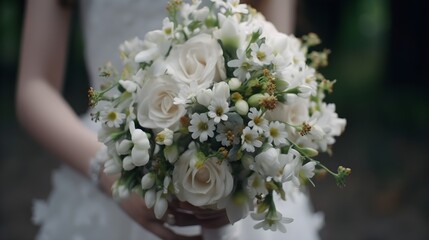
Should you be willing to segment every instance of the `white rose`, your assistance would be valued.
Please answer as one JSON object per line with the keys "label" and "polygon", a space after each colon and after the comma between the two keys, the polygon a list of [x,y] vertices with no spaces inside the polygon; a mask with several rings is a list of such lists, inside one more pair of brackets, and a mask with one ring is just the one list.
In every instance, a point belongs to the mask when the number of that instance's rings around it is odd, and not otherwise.
{"label": "white rose", "polygon": [[174,104],[174,98],[177,97],[179,90],[179,86],[166,75],[151,78],[146,81],[138,95],[137,120],[142,127],[149,128],[159,128],[161,129],[166,128],[173,129],[179,121],[182,116],[187,112],[183,105],[178,105]]}
{"label": "white rose", "polygon": [[217,203],[221,199],[227,196],[231,193],[233,186],[233,179],[226,161],[219,162],[218,158],[210,158],[204,161],[203,165],[199,167],[194,166],[199,162],[196,150],[190,149],[181,155],[175,166],[173,173],[173,180],[175,184],[176,195],[180,201],[186,201],[195,206],[205,206]]}
{"label": "white rose", "polygon": [[209,87],[214,82],[218,82],[225,79],[225,69],[224,65],[223,52],[217,41],[207,34],[200,34],[183,43],[185,44],[174,46],[169,55],[166,61],[167,65],[167,70],[174,78],[179,83],[187,86],[196,85],[198,89],[204,89]]}

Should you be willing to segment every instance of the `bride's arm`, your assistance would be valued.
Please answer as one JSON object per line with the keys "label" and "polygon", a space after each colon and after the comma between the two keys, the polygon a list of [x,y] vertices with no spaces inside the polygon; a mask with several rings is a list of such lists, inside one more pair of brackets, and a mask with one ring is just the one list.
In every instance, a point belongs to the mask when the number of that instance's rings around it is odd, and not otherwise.
{"label": "bride's arm", "polygon": [[[21,51],[16,98],[17,117],[24,128],[44,147],[63,161],[85,175],[89,175],[89,161],[102,146],[97,140],[96,134],[84,126],[71,108],[61,95],[71,13],[70,9],[61,7],[58,0],[27,1],[21,47]],[[143,198],[135,196],[121,203],[122,209],[137,222],[156,235],[164,239],[199,239],[179,236],[164,226],[163,222],[156,219],[153,215],[153,211],[145,207]],[[114,179],[102,174],[100,183],[105,191],[110,195],[110,187]],[[180,224],[185,225],[195,224],[195,220],[184,215]]]}
{"label": "bride's arm", "polygon": [[70,20],[70,9],[61,7],[58,0],[42,0],[40,1],[28,1],[26,9],[21,47],[21,51],[16,100],[18,118],[23,127],[40,143],[52,153],[79,171],[85,174],[88,168],[88,161],[101,146],[98,142],[95,134],[83,126],[74,112],[61,95],[61,90],[63,83],[64,70]]}

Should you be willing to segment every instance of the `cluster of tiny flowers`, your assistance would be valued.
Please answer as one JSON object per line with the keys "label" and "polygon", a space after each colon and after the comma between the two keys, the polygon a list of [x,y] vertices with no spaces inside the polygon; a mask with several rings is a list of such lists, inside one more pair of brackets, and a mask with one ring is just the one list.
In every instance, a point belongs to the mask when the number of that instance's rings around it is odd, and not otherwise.
{"label": "cluster of tiny flowers", "polygon": [[[107,79],[106,87],[98,91],[91,90],[89,94],[91,105],[95,105],[92,117],[102,125],[98,139],[107,146],[109,158],[105,163],[104,172],[121,175],[113,186],[113,193],[119,198],[127,197],[131,191],[139,192],[144,198],[147,206],[154,209],[155,217],[162,218],[168,208],[168,199],[173,195],[181,201],[187,201],[196,206],[216,206],[220,209],[225,209],[232,224],[253,212],[252,217],[259,222],[254,228],[287,231],[283,224],[293,222],[276,210],[273,195],[279,195],[284,200],[287,193],[282,185],[289,182],[296,188],[310,181],[318,170],[327,168],[313,158],[319,152],[327,152],[344,129],[347,122],[336,114],[335,105],[324,102],[325,93],[332,91],[333,82],[326,79],[318,71],[318,67],[327,65],[327,50],[322,53],[308,52],[310,47],[320,42],[314,33],[301,39],[280,32],[258,12],[237,0],[212,0],[208,6],[202,6],[201,1],[197,0],[187,3],[175,0],[170,2],[167,7],[168,15],[160,25],[160,29],[148,32],[142,40],[137,38],[124,42],[119,48],[123,65],[121,73],[117,74],[110,65],[103,67],[100,75]],[[331,172],[339,182],[348,174],[336,174]]]}

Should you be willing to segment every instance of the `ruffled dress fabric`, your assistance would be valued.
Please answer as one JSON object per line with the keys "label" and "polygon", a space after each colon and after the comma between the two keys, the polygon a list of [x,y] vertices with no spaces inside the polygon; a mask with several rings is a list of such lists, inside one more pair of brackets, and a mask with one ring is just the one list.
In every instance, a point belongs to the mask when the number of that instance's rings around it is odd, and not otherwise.
{"label": "ruffled dress fabric", "polygon": [[[131,220],[119,207],[113,200],[102,193],[87,179],[67,166],[63,166],[52,174],[52,182],[53,188],[47,200],[34,200],[33,221],[41,227],[35,239],[42,240],[140,240],[154,240],[158,238]],[[165,11],[166,1],[136,0],[86,0],[80,2],[80,11],[85,47],[85,59],[92,85],[96,88],[101,85],[101,80],[98,76],[98,67],[102,66],[107,60],[112,60],[113,65],[119,69],[121,65],[117,48],[124,40],[131,39],[136,36],[143,38],[145,33],[151,30],[161,28],[162,20],[166,15]],[[277,201],[277,209],[286,217],[294,218],[294,222],[286,225],[288,232],[284,234],[280,232],[265,231],[261,229],[254,230],[253,226],[257,223],[249,217],[234,224],[219,229],[202,231],[205,239],[236,239],[251,240],[270,239],[313,240],[319,239],[318,232],[323,224],[323,215],[319,213],[314,214],[307,195],[298,191],[294,196],[286,201]],[[194,235],[202,232],[199,227],[174,228],[172,229],[185,235]],[[97,127],[89,118],[88,114],[82,117],[82,122],[91,129],[96,131]]]}

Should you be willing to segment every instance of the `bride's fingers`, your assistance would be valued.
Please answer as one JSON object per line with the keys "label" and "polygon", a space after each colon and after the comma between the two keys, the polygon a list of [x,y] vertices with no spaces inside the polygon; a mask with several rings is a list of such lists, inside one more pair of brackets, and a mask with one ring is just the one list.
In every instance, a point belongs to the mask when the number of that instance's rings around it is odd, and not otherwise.
{"label": "bride's fingers", "polygon": [[186,236],[180,235],[176,233],[172,230],[163,225],[162,221],[151,221],[153,222],[149,222],[146,226],[146,229],[162,239],[169,240],[202,240],[202,236]]}
{"label": "bride's fingers", "polygon": [[168,213],[165,214],[163,218],[164,222],[170,225],[177,226],[188,226],[199,225],[199,220],[195,215],[175,210],[176,209],[170,209],[169,208]]}

